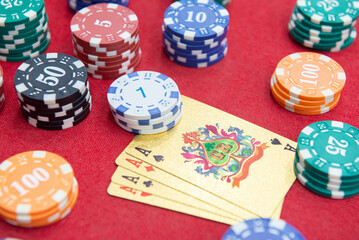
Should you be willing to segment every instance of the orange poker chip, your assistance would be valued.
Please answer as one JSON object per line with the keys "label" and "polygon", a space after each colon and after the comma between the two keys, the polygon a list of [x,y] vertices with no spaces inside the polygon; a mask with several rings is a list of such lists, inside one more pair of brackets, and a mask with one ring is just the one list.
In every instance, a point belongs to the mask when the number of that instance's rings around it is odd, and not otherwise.
{"label": "orange poker chip", "polygon": [[320,107],[317,109],[313,108],[309,108],[305,106],[297,105],[293,105],[289,103],[289,102],[282,99],[272,87],[271,88],[271,92],[274,99],[278,104],[287,110],[292,112],[295,113],[303,115],[318,115],[326,113],[333,109],[338,104],[339,100],[339,98],[331,104]]}
{"label": "orange poker chip", "polygon": [[289,95],[304,100],[325,100],[329,101],[340,95],[341,92],[345,84],[346,78],[345,72],[337,62],[330,58],[324,55],[310,52],[301,52],[289,55],[282,59],[278,64],[275,71],[276,78],[279,86]]}
{"label": "orange poker chip", "polygon": [[23,223],[9,219],[4,218],[8,223],[17,226],[29,228],[41,227],[56,223],[57,222],[63,219],[71,212],[74,207],[78,197],[79,190],[78,185],[76,179],[74,179],[74,183],[72,189],[71,197],[70,200],[64,208],[60,210],[41,219],[34,221],[30,223]]}
{"label": "orange poker chip", "polygon": [[12,156],[0,164],[0,203],[1,215],[18,216],[25,220],[27,217],[31,222],[31,217],[47,213],[54,209],[61,207],[61,203],[65,201],[71,193],[74,181],[74,175],[71,165],[62,157],[50,152],[42,151],[29,151]]}
{"label": "orange poker chip", "polygon": [[280,90],[278,92],[278,89],[272,78],[271,83],[271,92],[276,95],[277,99],[281,104],[282,105],[292,108],[296,110],[311,111],[318,111],[322,110],[326,108],[329,108],[335,104],[336,106],[340,98],[340,96],[334,98],[334,100],[328,103],[325,102],[319,103],[316,101],[317,104],[309,105],[304,105],[295,101],[291,101],[293,100],[292,98],[288,99],[284,96]]}
{"label": "orange poker chip", "polygon": [[72,190],[67,198],[66,198],[57,206],[48,210],[48,211],[36,214],[30,215],[32,216],[20,214],[15,214],[3,211],[4,210],[0,209],[0,216],[10,221],[16,222],[19,224],[31,224],[40,220],[48,218],[53,215],[54,215],[59,212],[66,208],[67,208],[73,197],[74,190],[74,186],[77,185],[77,181],[74,177],[74,182]]}
{"label": "orange poker chip", "polygon": [[316,100],[314,101],[304,100],[291,96],[284,91],[279,85],[277,82],[275,75],[274,73],[271,80],[271,87],[273,87],[277,93],[281,96],[286,100],[294,104],[296,104],[306,106],[317,106],[326,105],[331,103],[336,99],[324,100]]}
{"label": "orange poker chip", "polygon": [[309,112],[314,112],[323,113],[327,111],[325,110],[330,110],[334,108],[338,103],[339,101],[339,97],[336,98],[333,102],[326,105],[314,106],[307,106],[296,104],[293,103],[283,98],[275,89],[276,88],[271,87],[271,91],[277,103],[278,103],[286,108],[288,108],[292,110],[294,110],[294,112],[304,112],[302,113]]}

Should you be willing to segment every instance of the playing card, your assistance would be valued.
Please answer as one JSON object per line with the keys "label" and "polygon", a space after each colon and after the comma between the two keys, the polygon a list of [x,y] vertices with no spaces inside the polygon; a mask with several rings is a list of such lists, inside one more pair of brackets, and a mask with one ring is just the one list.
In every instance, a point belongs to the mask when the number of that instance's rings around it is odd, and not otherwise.
{"label": "playing card", "polygon": [[[150,135],[137,135],[125,150],[129,154],[146,162],[204,190],[217,196],[222,202],[212,202],[216,205],[220,206],[238,216],[249,218],[253,215],[264,217],[270,217],[275,209],[284,198],[295,179],[293,164],[296,143],[270,131],[251,123],[187,97],[182,96],[184,107],[183,119],[176,127],[162,134]],[[235,204],[238,208],[225,207],[229,203]]]}
{"label": "playing card", "polygon": [[[178,191],[170,187],[168,187],[153,179],[148,178],[139,174],[134,171],[131,171],[125,168],[120,165],[117,169],[113,175],[111,179],[113,183],[124,186],[151,194],[172,201],[198,209],[208,212],[212,215],[217,215],[221,217],[217,221],[221,222],[221,219],[226,218],[232,221],[237,221],[244,220],[243,218],[235,217],[229,215],[225,212],[216,208],[216,207],[199,200],[188,195]],[[272,218],[279,218],[281,212],[283,200],[276,209],[271,217]],[[134,159],[127,155],[127,159],[125,153],[123,153],[117,158],[123,158],[126,162],[130,161],[134,161]],[[144,168],[150,169],[152,173],[161,170],[159,170],[154,167],[150,168],[148,164],[142,162]],[[169,175],[168,173],[162,171],[162,176],[165,177]],[[177,212],[179,210],[173,209]],[[135,169],[139,169],[136,166]]]}
{"label": "playing card", "polygon": [[[217,208],[217,214],[231,217],[237,219],[248,219],[258,217],[258,216],[247,211],[246,210],[224,200],[188,182],[181,180],[181,179],[143,161],[129,155],[123,152],[116,158],[116,163],[120,166],[136,174],[147,178],[163,186],[163,190],[165,194],[168,188],[176,190],[189,198],[199,200],[213,207]],[[143,191],[149,191],[145,185],[137,184],[137,186],[130,186]],[[123,181],[120,183],[116,172],[112,178],[112,181],[125,185]],[[273,212],[272,216],[279,218],[281,211],[281,206],[277,212]],[[237,214],[232,213],[235,208]],[[157,192],[153,194],[162,195]],[[242,215],[238,214],[242,212]]]}
{"label": "playing card", "polygon": [[119,197],[130,200],[147,204],[179,212],[199,217],[219,222],[231,225],[235,224],[237,221],[233,220],[217,215],[186,205],[176,202],[165,199],[158,196],[149,194],[145,192],[124,186],[119,185],[111,182],[108,188],[108,193],[113,196]]}
{"label": "playing card", "polygon": [[120,166],[119,166],[113,175],[111,179],[112,183],[128,187],[154,195],[158,196],[165,199],[198,209],[212,214],[213,215],[217,215],[223,218],[227,218],[232,221],[244,220],[224,212],[220,212],[217,208],[190,196],[184,194],[174,189],[167,187],[160,183],[152,180],[143,176],[130,171]]}

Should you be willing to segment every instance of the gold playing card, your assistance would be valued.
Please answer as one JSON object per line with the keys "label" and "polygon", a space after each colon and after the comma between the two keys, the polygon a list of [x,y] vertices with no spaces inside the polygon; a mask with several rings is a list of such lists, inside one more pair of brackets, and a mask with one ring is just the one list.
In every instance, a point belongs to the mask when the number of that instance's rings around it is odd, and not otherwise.
{"label": "gold playing card", "polygon": [[[201,217],[209,219],[205,213],[209,213],[209,216],[213,216],[217,215],[219,217],[212,220],[224,223],[231,224],[227,221],[238,221],[245,219],[241,216],[234,216],[223,211],[211,202],[206,202],[206,199],[211,200],[218,197],[217,196],[209,194],[202,196],[203,201],[198,199],[198,192],[203,191],[195,186],[181,180],[157,168],[132,157],[123,152],[118,157],[116,160],[119,166],[111,178],[112,183],[134,189],[154,195],[166,200],[182,204],[190,207],[186,213],[191,214],[191,207],[202,211]],[[279,218],[281,211],[283,202],[282,200],[275,210],[271,218]],[[125,194],[118,195],[121,191],[116,191],[114,192],[109,192],[109,194],[120,197],[126,198],[131,200],[130,195],[126,194],[129,197],[122,196]],[[149,204],[161,207],[160,203],[152,202],[147,204]],[[181,209],[177,209],[174,205],[173,211],[181,211]],[[229,203],[226,205],[231,205],[233,210],[236,206]],[[162,181],[166,181],[165,185]],[[170,182],[174,185],[169,185]],[[172,179],[171,182],[167,180]],[[167,208],[171,209],[169,205]]]}
{"label": "gold playing card", "polygon": [[[231,203],[254,215],[262,217],[270,217],[283,199],[294,181],[293,162],[296,143],[288,139],[256,125],[187,97],[182,96],[184,113],[181,122],[174,128],[164,133],[153,135],[136,135],[134,139],[124,151],[129,154],[144,161],[204,190],[215,195],[226,202]],[[238,216],[243,216],[243,212],[238,212]]]}

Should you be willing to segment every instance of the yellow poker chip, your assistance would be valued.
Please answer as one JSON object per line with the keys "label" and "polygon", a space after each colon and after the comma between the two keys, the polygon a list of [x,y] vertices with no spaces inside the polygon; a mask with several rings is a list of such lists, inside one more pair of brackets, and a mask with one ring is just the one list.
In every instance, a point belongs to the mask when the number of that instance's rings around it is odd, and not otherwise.
{"label": "yellow poker chip", "polygon": [[15,155],[2,162],[0,166],[0,216],[10,223],[15,225],[29,227],[44,226],[54,222],[60,217],[73,207],[74,201],[76,202],[78,191],[77,183],[71,165],[62,157],[53,153],[45,151],[30,151]]}

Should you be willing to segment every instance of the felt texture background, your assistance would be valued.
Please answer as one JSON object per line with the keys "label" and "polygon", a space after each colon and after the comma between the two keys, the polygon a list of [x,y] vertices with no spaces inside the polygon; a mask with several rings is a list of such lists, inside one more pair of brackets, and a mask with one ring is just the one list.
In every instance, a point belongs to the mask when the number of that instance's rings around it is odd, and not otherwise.
{"label": "felt texture background", "polygon": [[[142,61],[137,70],[151,70],[161,72],[173,78],[177,83],[182,94],[203,102],[275,132],[295,141],[303,128],[313,122],[324,120],[337,120],[359,127],[358,120],[359,107],[357,90],[359,86],[358,40],[347,49],[337,53],[325,53],[342,65],[347,75],[347,82],[338,106],[329,113],[317,116],[304,116],[295,114],[285,110],[274,101],[270,93],[270,78],[278,62],[288,54],[309,50],[295,43],[288,35],[287,25],[296,0],[253,1],[235,0],[228,6],[231,19],[228,35],[229,48],[228,55],[219,63],[211,67],[200,69],[194,69],[181,66],[170,61],[161,49],[161,27],[164,12],[173,0],[131,0],[129,6],[137,14],[140,21],[140,37],[142,52]],[[47,131],[35,128],[28,124],[21,114],[14,88],[13,78],[17,67],[22,63],[12,63],[0,62],[5,72],[5,84],[6,106],[0,114],[0,159],[3,160],[20,152],[32,150],[47,150],[65,157],[72,165],[79,183],[80,191],[77,203],[72,213],[62,221],[51,226],[37,229],[26,229],[14,227],[0,220],[0,237],[15,237],[23,239],[220,239],[229,226],[179,213],[110,196],[106,192],[112,175],[116,168],[115,159],[131,141],[134,135],[123,130],[115,123],[110,113],[106,96],[107,90],[112,81],[90,79],[93,107],[92,111],[85,121],[75,127],[60,131]],[[281,217],[298,228],[309,239],[359,239],[359,196],[344,200],[334,200],[321,197],[312,193],[296,181],[286,196]],[[66,0],[45,0],[52,37],[50,46],[47,52],[56,52],[72,54],[70,23],[73,13],[68,9]]]}

